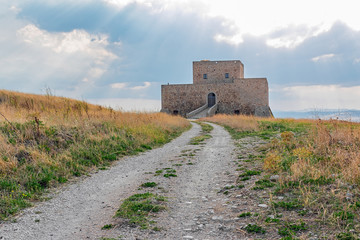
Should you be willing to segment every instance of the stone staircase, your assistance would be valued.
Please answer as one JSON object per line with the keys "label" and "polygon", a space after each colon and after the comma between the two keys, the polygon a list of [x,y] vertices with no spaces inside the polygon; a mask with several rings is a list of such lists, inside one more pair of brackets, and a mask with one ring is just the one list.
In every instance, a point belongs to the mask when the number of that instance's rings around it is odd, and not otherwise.
{"label": "stone staircase", "polygon": [[205,117],[209,117],[213,116],[216,112],[218,108],[218,104],[213,105],[212,107],[208,107],[208,105],[206,104],[195,110],[187,114],[186,115],[187,118],[193,119],[197,119]]}
{"label": "stone staircase", "polygon": [[207,112],[208,112],[210,108],[205,108],[205,109],[195,115],[190,118],[195,119],[197,119],[202,118],[207,116]]}

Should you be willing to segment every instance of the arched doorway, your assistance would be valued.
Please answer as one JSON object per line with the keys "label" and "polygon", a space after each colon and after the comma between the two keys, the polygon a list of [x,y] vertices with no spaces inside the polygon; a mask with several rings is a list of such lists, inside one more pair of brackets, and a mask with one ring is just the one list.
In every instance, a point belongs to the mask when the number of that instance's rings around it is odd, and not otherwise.
{"label": "arched doorway", "polygon": [[215,105],[216,103],[216,95],[213,93],[209,93],[208,96],[208,107],[211,107]]}

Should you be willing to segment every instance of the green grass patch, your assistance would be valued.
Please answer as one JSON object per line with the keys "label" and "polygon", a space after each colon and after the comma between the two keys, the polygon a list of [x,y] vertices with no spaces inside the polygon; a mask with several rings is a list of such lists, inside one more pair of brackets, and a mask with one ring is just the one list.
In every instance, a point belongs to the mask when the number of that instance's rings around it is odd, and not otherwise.
{"label": "green grass patch", "polygon": [[147,182],[145,183],[144,183],[140,186],[143,187],[148,188],[152,188],[158,185],[157,183],[153,182]]}
{"label": "green grass patch", "polygon": [[261,173],[261,171],[252,170],[248,170],[243,173],[239,175],[239,177],[252,176],[256,175],[260,175]]}
{"label": "green grass patch", "polygon": [[293,200],[293,201],[286,202],[284,201],[274,202],[272,203],[275,208],[281,208],[285,210],[295,210],[300,208],[304,206],[297,200]]}
{"label": "green grass patch", "polygon": [[251,179],[252,178],[248,176],[244,176],[244,177],[238,179],[241,181],[246,181]]}
{"label": "green grass patch", "polygon": [[248,224],[245,228],[245,230],[249,233],[259,233],[263,234],[266,233],[266,230],[262,227],[256,224]]}
{"label": "green grass patch", "polygon": [[241,218],[248,217],[252,216],[252,213],[250,212],[245,212],[240,214],[237,216]]}
{"label": "green grass patch", "polygon": [[193,145],[198,145],[200,144],[207,139],[213,138],[212,137],[212,136],[208,134],[204,134],[206,135],[202,135],[194,137],[190,140],[190,144]]}
{"label": "green grass patch", "polygon": [[266,223],[279,223],[280,221],[280,219],[279,218],[275,218],[267,217],[265,220]]}
{"label": "green grass patch", "polygon": [[292,224],[285,222],[285,224],[284,226],[279,228],[278,231],[279,235],[282,236],[292,236],[296,235],[296,232],[303,231],[307,230],[308,228],[304,222],[302,222],[299,224]]}
{"label": "green grass patch", "polygon": [[130,224],[134,224],[139,226],[143,229],[147,229],[150,224],[149,218],[150,214],[156,213],[166,208],[162,205],[165,200],[164,196],[159,196],[148,192],[147,193],[135,194],[123,201],[121,205],[116,214],[117,217],[122,217],[128,220]]}
{"label": "green grass patch", "polygon": [[108,224],[104,225],[101,229],[103,230],[107,230],[110,229],[114,227],[112,224]]}
{"label": "green grass patch", "polygon": [[176,177],[177,177],[177,175],[172,173],[168,173],[163,175],[165,178]]}
{"label": "green grass patch", "polygon": [[355,218],[355,214],[349,211],[336,211],[338,212],[334,212],[333,215],[336,218],[343,220],[353,220]]}
{"label": "green grass patch", "polygon": [[206,134],[211,132],[213,129],[213,127],[209,124],[208,124],[201,122],[197,122],[201,127],[202,128],[202,132]]}
{"label": "green grass patch", "polygon": [[263,180],[259,180],[255,182],[256,185],[257,186],[252,189],[255,190],[262,190],[266,188],[270,188],[276,185],[269,180],[267,179],[261,179]]}
{"label": "green grass patch", "polygon": [[347,232],[343,232],[341,233],[340,233],[336,235],[336,239],[343,240],[355,240],[360,239],[353,234],[354,233]]}

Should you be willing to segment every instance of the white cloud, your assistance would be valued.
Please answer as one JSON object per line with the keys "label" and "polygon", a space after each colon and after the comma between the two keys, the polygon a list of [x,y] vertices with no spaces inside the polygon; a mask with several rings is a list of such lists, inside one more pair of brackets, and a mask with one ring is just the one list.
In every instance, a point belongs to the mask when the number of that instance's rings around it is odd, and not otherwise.
{"label": "white cloud", "polygon": [[70,32],[66,32],[50,33],[44,30],[39,29],[39,28],[32,24],[29,24],[22,28],[17,31],[17,36],[27,43],[48,48],[57,53],[72,54],[72,53],[81,52],[88,54],[101,60],[105,58],[115,59],[117,56],[105,49],[105,47],[109,44],[106,35],[96,35],[90,34],[83,30],[78,30],[76,29]]}
{"label": "white cloud", "polygon": [[270,106],[275,110],[286,111],[297,111],[307,109],[360,109],[360,86],[347,87],[339,85],[311,85],[309,86],[295,86],[276,89],[272,89],[270,94],[271,98]]}
{"label": "white cloud", "polygon": [[223,42],[227,43],[231,45],[235,45],[239,44],[243,42],[243,36],[240,34],[233,35],[227,36],[222,34],[218,34],[214,36],[214,39],[219,42]]}
{"label": "white cloud", "polygon": [[[283,29],[279,29],[280,33],[271,34],[266,41],[266,45],[276,48],[283,48],[281,47],[289,48],[293,48],[299,45],[305,40],[310,37],[316,36],[320,34],[322,31],[322,29],[318,27],[309,28],[308,26],[303,25],[301,26],[290,26]],[[271,36],[274,35],[276,36]]]}
{"label": "white cloud", "polygon": [[[336,21],[342,21],[355,30],[360,30],[360,19],[358,16],[358,0],[347,0],[346,3],[339,1],[317,0],[295,0],[291,1],[287,0],[253,0],[251,1],[241,0],[157,0],[102,0],[108,3],[123,8],[129,4],[134,3],[148,7],[152,13],[163,13],[169,11],[180,11],[193,12],[202,17],[218,18],[229,32],[225,34],[221,32],[214,34],[214,40],[221,42],[225,42],[229,44],[236,45],[243,42],[243,37],[248,34],[256,36],[266,36],[268,45],[277,48],[281,47],[292,48],[297,46],[307,39],[329,30]],[[278,36],[274,37],[269,34],[280,29],[286,29],[290,27],[301,27],[307,30],[294,34],[290,34],[286,31]]]}
{"label": "white cloud", "polygon": [[117,89],[125,89],[126,88],[128,84],[126,83],[116,83],[109,85],[112,87],[110,88]]}
{"label": "white cloud", "polygon": [[336,56],[334,55],[336,54],[325,54],[323,55],[322,55],[314,57],[311,59],[313,62],[326,61]]}
{"label": "white cloud", "polygon": [[161,105],[161,101],[159,100],[148,99],[126,98],[104,98],[102,99],[91,99],[87,100],[88,102],[104,106],[109,106],[115,109],[118,109],[126,111],[139,111],[156,112],[160,111]]}
{"label": "white cloud", "polygon": [[21,10],[21,9],[14,5],[12,5],[9,9],[15,13],[19,13]]}
{"label": "white cloud", "polygon": [[129,89],[133,90],[141,90],[149,88],[151,85],[151,83],[149,82],[144,82],[144,85],[140,86],[136,86]]}
{"label": "white cloud", "polygon": [[124,82],[120,83],[114,83],[109,86],[113,89],[126,89],[138,91],[139,90],[143,90],[148,88],[153,84],[149,82],[144,82],[144,85],[137,86],[131,87],[127,87],[132,84],[128,82]]}
{"label": "white cloud", "polygon": [[5,24],[0,30],[0,50],[2,53],[0,56],[0,88],[15,89],[22,91],[33,92],[37,92],[46,85],[57,90],[65,95],[67,93],[79,96],[93,86],[96,81],[100,81],[102,76],[107,72],[112,62],[119,57],[108,49],[109,43],[107,35],[101,34],[91,34],[83,30],[75,29],[69,32],[50,32],[42,29],[24,19],[17,19],[15,8],[13,11],[9,11],[1,16],[1,21]]}

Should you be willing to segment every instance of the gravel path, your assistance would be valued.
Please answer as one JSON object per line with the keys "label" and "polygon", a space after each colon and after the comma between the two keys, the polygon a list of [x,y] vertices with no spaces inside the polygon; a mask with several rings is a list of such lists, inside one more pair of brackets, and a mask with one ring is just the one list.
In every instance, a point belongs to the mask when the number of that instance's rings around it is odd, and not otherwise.
{"label": "gravel path", "polygon": [[[201,145],[189,145],[190,138],[199,135],[201,129],[197,124],[193,124],[193,128],[168,144],[161,148],[155,149],[134,157],[127,157],[119,161],[108,170],[100,172],[63,188],[49,201],[38,204],[34,207],[26,210],[17,218],[15,223],[8,222],[0,224],[0,239],[100,239],[104,237],[111,237],[117,239],[237,239],[236,229],[229,228],[224,223],[235,220],[227,218],[226,212],[229,208],[226,196],[218,192],[226,186],[234,184],[235,175],[234,166],[234,144],[229,135],[222,127],[211,124],[215,129],[209,134],[213,136]],[[143,230],[132,227],[113,217],[122,200],[134,194],[145,190],[139,190],[139,185],[150,180],[159,183],[160,187],[153,191],[168,198],[167,206],[168,210],[160,213],[155,220],[161,231]],[[146,173],[169,167],[176,169],[178,177],[170,178]],[[116,227],[109,230],[100,230],[106,224],[112,224]]]}

